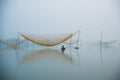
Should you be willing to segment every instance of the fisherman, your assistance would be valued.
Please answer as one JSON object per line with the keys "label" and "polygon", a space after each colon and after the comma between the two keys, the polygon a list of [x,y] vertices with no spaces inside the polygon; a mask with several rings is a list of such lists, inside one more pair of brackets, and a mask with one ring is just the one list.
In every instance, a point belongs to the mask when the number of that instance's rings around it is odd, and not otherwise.
{"label": "fisherman", "polygon": [[63,54],[65,50],[65,49],[64,45],[62,45],[61,50]]}

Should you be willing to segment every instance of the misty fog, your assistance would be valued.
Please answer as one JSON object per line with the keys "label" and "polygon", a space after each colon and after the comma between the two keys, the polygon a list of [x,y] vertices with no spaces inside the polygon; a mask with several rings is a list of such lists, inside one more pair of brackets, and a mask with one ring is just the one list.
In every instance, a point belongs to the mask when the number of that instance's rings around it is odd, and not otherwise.
{"label": "misty fog", "polygon": [[34,33],[38,34],[45,33],[43,34],[51,33],[72,32],[80,30],[81,32],[81,36],[79,37],[83,40],[88,40],[88,39],[92,41],[99,40],[101,31],[103,32],[103,39],[106,40],[120,40],[119,36],[120,24],[120,1],[118,0],[1,0],[1,12],[0,10],[1,15],[1,19],[0,21],[1,25],[0,29],[1,27],[0,33],[1,31],[1,38],[6,38],[4,39],[12,38],[16,38],[17,34],[17,32]]}

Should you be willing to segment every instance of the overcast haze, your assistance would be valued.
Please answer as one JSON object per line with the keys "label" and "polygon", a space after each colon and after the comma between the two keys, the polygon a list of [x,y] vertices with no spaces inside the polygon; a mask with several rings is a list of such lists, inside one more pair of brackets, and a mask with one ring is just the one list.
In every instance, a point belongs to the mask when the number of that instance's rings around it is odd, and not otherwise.
{"label": "overcast haze", "polygon": [[47,34],[48,33],[71,32],[81,30],[81,38],[84,40],[99,40],[101,30],[102,32],[103,30],[103,38],[106,40],[120,40],[119,33],[120,35],[120,1],[118,0],[2,0],[4,1],[1,0],[1,18],[2,16],[0,23],[2,23],[0,29],[1,27],[1,34],[2,34],[1,38],[11,38],[16,37],[17,32],[33,33],[37,33],[38,34],[43,33]]}

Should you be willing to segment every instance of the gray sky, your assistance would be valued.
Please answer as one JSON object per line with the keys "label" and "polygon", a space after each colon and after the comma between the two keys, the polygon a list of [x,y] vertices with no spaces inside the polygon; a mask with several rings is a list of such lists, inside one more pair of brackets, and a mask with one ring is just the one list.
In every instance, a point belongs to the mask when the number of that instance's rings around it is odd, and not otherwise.
{"label": "gray sky", "polygon": [[1,34],[2,34],[1,38],[11,38],[16,37],[17,33],[17,32],[34,33],[38,34],[43,33],[47,34],[48,33],[71,32],[81,30],[81,38],[84,40],[99,40],[101,29],[103,32],[103,38],[106,40],[120,40],[119,34],[120,32],[120,1],[118,0],[3,0],[2,7],[2,11],[1,9],[2,15],[2,26],[0,27],[2,31]]}

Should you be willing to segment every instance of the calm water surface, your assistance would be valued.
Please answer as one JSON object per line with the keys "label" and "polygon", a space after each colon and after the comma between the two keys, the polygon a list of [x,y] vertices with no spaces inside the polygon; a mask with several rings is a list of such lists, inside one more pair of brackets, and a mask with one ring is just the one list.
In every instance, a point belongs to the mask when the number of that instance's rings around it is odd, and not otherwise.
{"label": "calm water surface", "polygon": [[0,62],[1,66],[0,68],[3,78],[1,79],[6,80],[120,80],[120,76],[119,78],[120,72],[120,51],[119,49],[120,47],[116,47],[106,48],[102,47],[101,52],[99,47],[93,47],[85,45],[84,46],[80,46],[80,49],[77,50],[73,48],[67,48],[64,54],[62,53],[61,53],[60,49],[51,48],[37,49],[30,49],[32,50],[24,49],[16,49],[18,50],[12,49],[2,49],[0,53]]}

